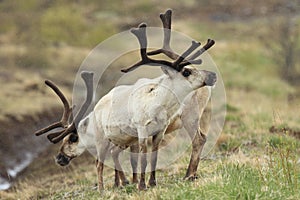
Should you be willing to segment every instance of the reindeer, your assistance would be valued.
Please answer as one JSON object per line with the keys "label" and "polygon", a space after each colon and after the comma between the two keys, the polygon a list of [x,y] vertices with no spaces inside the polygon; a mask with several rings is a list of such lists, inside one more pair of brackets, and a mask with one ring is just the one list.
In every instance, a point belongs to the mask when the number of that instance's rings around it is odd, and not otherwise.
{"label": "reindeer", "polygon": [[[182,115],[175,118],[173,122],[171,122],[165,133],[166,134],[172,133],[175,131],[184,127],[192,140],[192,151],[189,164],[185,175],[183,180],[187,180],[194,181],[197,177],[197,170],[203,148],[206,142],[206,136],[208,132],[211,118],[211,104],[210,100],[211,96],[211,87],[207,86],[198,89],[192,92],[185,100],[183,104],[182,111]],[[163,26],[163,46],[159,49],[146,53],[150,56],[161,54],[163,54],[173,60],[177,59],[180,56],[174,52],[170,46],[171,32],[172,10],[168,9],[164,14],[160,13],[160,18],[162,22]],[[188,58],[189,62],[190,61],[200,56],[203,52],[207,50],[215,44],[214,40],[208,39],[207,44],[193,55]],[[155,171],[152,171],[149,181],[150,186],[156,185],[155,176]],[[131,156],[131,160],[133,172],[137,171],[136,169],[137,157]],[[131,67],[120,71],[127,73],[135,69],[140,65],[136,64]],[[195,64],[201,64],[201,59],[196,61],[191,61]],[[137,152],[137,147],[132,146],[131,151]]]}
{"label": "reindeer", "polygon": [[[86,73],[81,74],[87,86],[87,99],[71,123],[67,123],[72,110],[59,90],[48,82],[45,83],[52,88],[62,100],[65,110],[62,120],[36,132],[37,136],[59,127],[64,129],[57,132],[51,133],[47,136],[51,142],[56,143],[63,140],[60,152],[57,157],[57,162],[62,165],[68,164],[70,160],[80,155],[88,145],[95,146],[97,151],[97,158],[98,186],[101,191],[103,187],[103,170],[105,158],[108,150],[111,146],[116,172],[116,183],[119,176],[123,184],[127,182],[118,159],[119,152],[128,147],[135,147],[137,143],[141,151],[141,175],[138,187],[141,191],[146,189],[145,174],[147,163],[147,139],[152,136],[151,173],[149,182],[150,186],[156,185],[155,172],[159,145],[165,134],[171,133],[175,130],[185,127],[193,139],[193,150],[189,166],[185,178],[194,179],[202,149],[205,142],[205,125],[200,129],[199,125],[206,124],[209,114],[205,109],[210,97],[210,87],[214,85],[217,79],[215,73],[199,69],[189,64],[200,64],[202,59],[196,59],[214,44],[214,41],[209,39],[206,45],[193,54],[191,53],[200,46],[200,43],[193,41],[191,46],[179,56],[169,47],[171,19],[171,11],[169,10],[161,16],[164,27],[164,45],[162,49],[147,53],[146,24],[142,23],[139,27],[130,31],[138,38],[140,46],[141,61],[122,71],[127,73],[145,64],[159,66],[165,74],[155,79],[140,79],[135,84],[115,87],[106,95],[99,100],[94,109],[86,118],[82,119],[91,101],[92,85],[84,78]],[[159,60],[153,59],[148,56],[153,55],[162,53],[176,61]],[[136,158],[132,157],[133,178],[136,182]],[[195,111],[194,103],[199,106],[199,110]],[[79,121],[78,129],[74,126]],[[202,113],[208,113],[205,117]],[[181,105],[184,100],[185,104]]]}
{"label": "reindeer", "polygon": [[[73,109],[67,99],[63,93],[56,84],[49,80],[45,80],[45,84],[53,90],[62,102],[64,106],[63,114],[61,120],[50,125],[35,132],[35,136],[39,136],[55,129],[60,128],[62,129],[49,134],[48,133],[47,137],[49,141],[55,144],[63,140],[60,150],[56,158],[56,163],[62,166],[65,166],[69,164],[71,160],[77,157],[83,153],[86,149],[93,150],[96,148],[94,140],[94,134],[97,128],[95,121],[94,112],[89,113],[85,118],[83,118],[91,103],[93,99],[93,73],[84,71],[80,74],[84,82],[87,90],[86,99],[85,101],[73,119],[72,116],[72,111]],[[129,184],[129,182],[126,178],[123,172],[118,172],[116,169],[115,174],[115,186],[117,187],[123,185]],[[109,146],[113,150],[119,148],[112,145]],[[101,139],[106,140],[103,135]],[[137,177],[135,176],[134,180],[137,181]],[[96,165],[98,165],[98,160],[96,160]],[[78,125],[76,129],[76,124]]]}

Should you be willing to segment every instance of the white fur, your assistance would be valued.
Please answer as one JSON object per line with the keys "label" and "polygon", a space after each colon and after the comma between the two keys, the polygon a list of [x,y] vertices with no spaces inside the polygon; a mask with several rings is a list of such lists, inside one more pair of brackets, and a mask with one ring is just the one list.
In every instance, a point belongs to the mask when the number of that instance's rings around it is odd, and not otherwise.
{"label": "white fur", "polygon": [[[193,100],[199,104],[197,99],[199,95],[191,95],[193,91],[198,89],[199,93],[203,92],[202,86],[206,75],[203,71],[191,66],[186,67],[194,71],[188,78],[182,76],[181,73],[171,69],[163,68],[164,73],[166,74],[154,79],[148,79],[144,78],[139,80],[133,85],[124,85],[113,88],[108,94],[101,98],[91,113],[79,123],[78,132],[79,134],[78,153],[82,153],[82,148],[93,149],[97,143],[101,143],[104,137],[116,145],[122,147],[126,147],[138,141],[138,138],[147,138],[156,134],[163,134],[170,123],[181,116],[183,109],[194,110]],[[209,92],[201,101],[202,112],[210,96],[210,89],[204,89]],[[202,114],[197,112],[195,116],[186,120],[193,121]],[[95,141],[94,133],[97,132]],[[194,96],[194,100],[191,98]]]}
{"label": "white fur", "polygon": [[190,134],[194,134],[207,133],[208,124],[210,119],[206,120],[202,120],[202,115],[210,97],[211,93],[211,87],[205,86],[204,82],[210,72],[205,71],[189,66],[188,67],[193,73],[188,77],[184,77],[181,73],[171,69],[163,68],[165,74],[155,79],[139,79],[134,85],[124,85],[113,88],[109,93],[100,99],[91,113],[79,123],[78,129],[79,139],[77,143],[69,144],[68,137],[65,138],[62,147],[72,145],[72,152],[63,152],[67,155],[78,156],[87,148],[93,155],[97,155],[97,160],[104,161],[100,159],[109,139],[114,145],[124,149],[138,142],[143,151],[147,151],[146,139],[151,136],[157,135],[159,139],[157,145],[158,145],[164,135],[174,131],[184,126]]}

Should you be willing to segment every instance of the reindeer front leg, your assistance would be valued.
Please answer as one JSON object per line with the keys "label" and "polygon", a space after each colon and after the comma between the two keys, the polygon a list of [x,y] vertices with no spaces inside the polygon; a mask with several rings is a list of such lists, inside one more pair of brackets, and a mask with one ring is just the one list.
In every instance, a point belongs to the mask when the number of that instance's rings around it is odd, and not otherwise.
{"label": "reindeer front leg", "polygon": [[151,172],[149,182],[148,181],[149,186],[156,186],[156,179],[155,175],[157,162],[157,157],[158,153],[159,145],[163,138],[163,133],[159,133],[161,134],[154,135],[152,139],[152,144],[151,161]]}
{"label": "reindeer front leg", "polygon": [[184,179],[190,180],[194,181],[193,180],[197,178],[196,172],[197,172],[198,165],[200,160],[201,153],[203,149],[204,145],[206,141],[206,136],[199,131],[198,130],[194,137],[192,144],[192,152],[189,165],[185,176]]}
{"label": "reindeer front leg", "polygon": [[147,138],[145,137],[141,137],[143,138],[139,138],[139,146],[141,150],[141,169],[140,180],[138,185],[138,189],[141,190],[146,190],[147,188],[145,182],[145,175],[147,164]]}
{"label": "reindeer front leg", "polygon": [[[193,141],[192,142],[192,152],[189,165],[185,176],[184,179],[188,180],[192,180],[192,181],[197,178],[196,174],[200,159],[203,148],[206,142],[206,136],[209,130],[211,118],[211,108],[210,101],[206,106],[202,114],[198,118],[195,123],[190,123],[190,120],[184,119],[185,126],[184,124],[184,126],[189,134],[189,135]],[[193,119],[193,116],[196,120],[197,119],[197,115],[191,115]],[[196,130],[196,133],[193,132]]]}

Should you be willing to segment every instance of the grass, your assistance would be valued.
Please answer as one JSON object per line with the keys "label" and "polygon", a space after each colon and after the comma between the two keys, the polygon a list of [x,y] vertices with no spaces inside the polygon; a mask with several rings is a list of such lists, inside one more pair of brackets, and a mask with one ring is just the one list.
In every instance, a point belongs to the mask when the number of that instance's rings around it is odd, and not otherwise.
{"label": "grass", "polygon": [[[106,168],[105,175],[105,191],[100,195],[95,186],[96,180],[96,171],[93,164],[93,160],[90,156],[86,155],[75,161],[70,167],[62,169],[54,164],[52,159],[40,159],[29,168],[27,170],[31,175],[21,181],[10,191],[1,193],[5,199],[23,198],[28,199],[32,198],[43,199],[80,199],[85,198],[98,200],[99,196],[105,199],[194,199],[202,198],[209,199],[299,199],[300,166],[295,163],[297,157],[295,153],[286,149],[275,148],[269,147],[265,153],[266,157],[259,155],[255,156],[242,153],[245,149],[242,144],[239,152],[217,159],[207,160],[201,161],[199,172],[199,179],[193,182],[182,180],[185,170],[186,162],[188,158],[187,154],[182,160],[177,162],[167,170],[158,172],[158,186],[139,193],[135,185],[129,185],[121,189],[113,188],[113,170]],[[50,172],[52,175],[48,177],[42,177],[41,174]],[[50,154],[54,154],[55,148],[53,148]],[[36,170],[41,167],[44,170]]]}
{"label": "grass", "polygon": [[[266,31],[265,21],[260,18],[222,22],[198,21],[200,14],[193,16],[183,13],[191,22],[182,21],[176,11],[174,25],[175,29],[191,35],[202,41],[211,36],[217,40],[216,46],[210,52],[220,71],[225,84],[227,99],[227,113],[225,126],[214,150],[200,163],[198,171],[199,178],[193,182],[182,180],[189,161],[189,152],[167,169],[157,172],[158,186],[145,192],[139,192],[133,184],[120,189],[113,188],[113,169],[105,169],[105,192],[100,195],[96,188],[97,176],[93,158],[87,154],[74,160],[70,167],[62,168],[54,164],[53,157],[59,149],[54,144],[49,151],[45,152],[28,167],[10,190],[0,192],[1,199],[162,199],[300,199],[300,166],[298,162],[300,153],[300,141],[287,134],[269,133],[269,128],[273,125],[277,127],[286,126],[299,129],[300,118],[295,111],[299,109],[298,101],[289,101],[288,96],[297,92],[298,88],[292,87],[279,78],[277,69],[267,51],[258,38],[259,33]],[[0,105],[0,119],[6,119],[8,115],[21,117],[26,114],[33,114],[45,109],[56,107],[59,102],[53,102],[53,93],[42,84],[45,78],[53,79],[71,96],[69,91],[78,67],[91,48],[106,37],[122,29],[125,22],[128,26],[137,23],[136,16],[147,21],[154,16],[153,25],[158,24],[157,13],[165,9],[148,3],[130,4],[125,10],[120,2],[110,4],[94,2],[85,6],[81,1],[63,7],[56,2],[47,5],[31,0],[29,4],[12,5],[9,1],[2,3],[0,16],[7,20],[1,21],[0,31],[1,35],[0,40],[3,44],[0,48],[0,83],[6,86],[0,88]],[[19,38],[14,38],[23,30],[12,15],[5,15],[5,9],[22,16],[26,10],[35,10],[33,16],[38,16],[36,26],[28,26],[31,31],[36,28],[37,32],[23,32]],[[185,10],[194,6],[193,0],[185,4]],[[29,40],[30,33],[37,41]],[[174,5],[175,11],[179,10],[180,5]],[[30,17],[24,19],[30,25]],[[106,20],[110,22],[99,23]]]}

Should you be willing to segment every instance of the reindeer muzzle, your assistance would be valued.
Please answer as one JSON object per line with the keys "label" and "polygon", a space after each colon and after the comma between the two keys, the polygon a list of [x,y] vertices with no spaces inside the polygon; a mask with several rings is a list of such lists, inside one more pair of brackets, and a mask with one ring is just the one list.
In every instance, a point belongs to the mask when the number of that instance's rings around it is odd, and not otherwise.
{"label": "reindeer muzzle", "polygon": [[210,86],[214,86],[217,80],[217,76],[216,73],[208,71],[204,71],[206,72],[206,76],[205,81],[204,80],[205,85]]}
{"label": "reindeer muzzle", "polygon": [[71,158],[66,156],[63,154],[59,153],[56,157],[56,163],[57,163],[62,166],[64,166],[68,165],[71,159]]}

